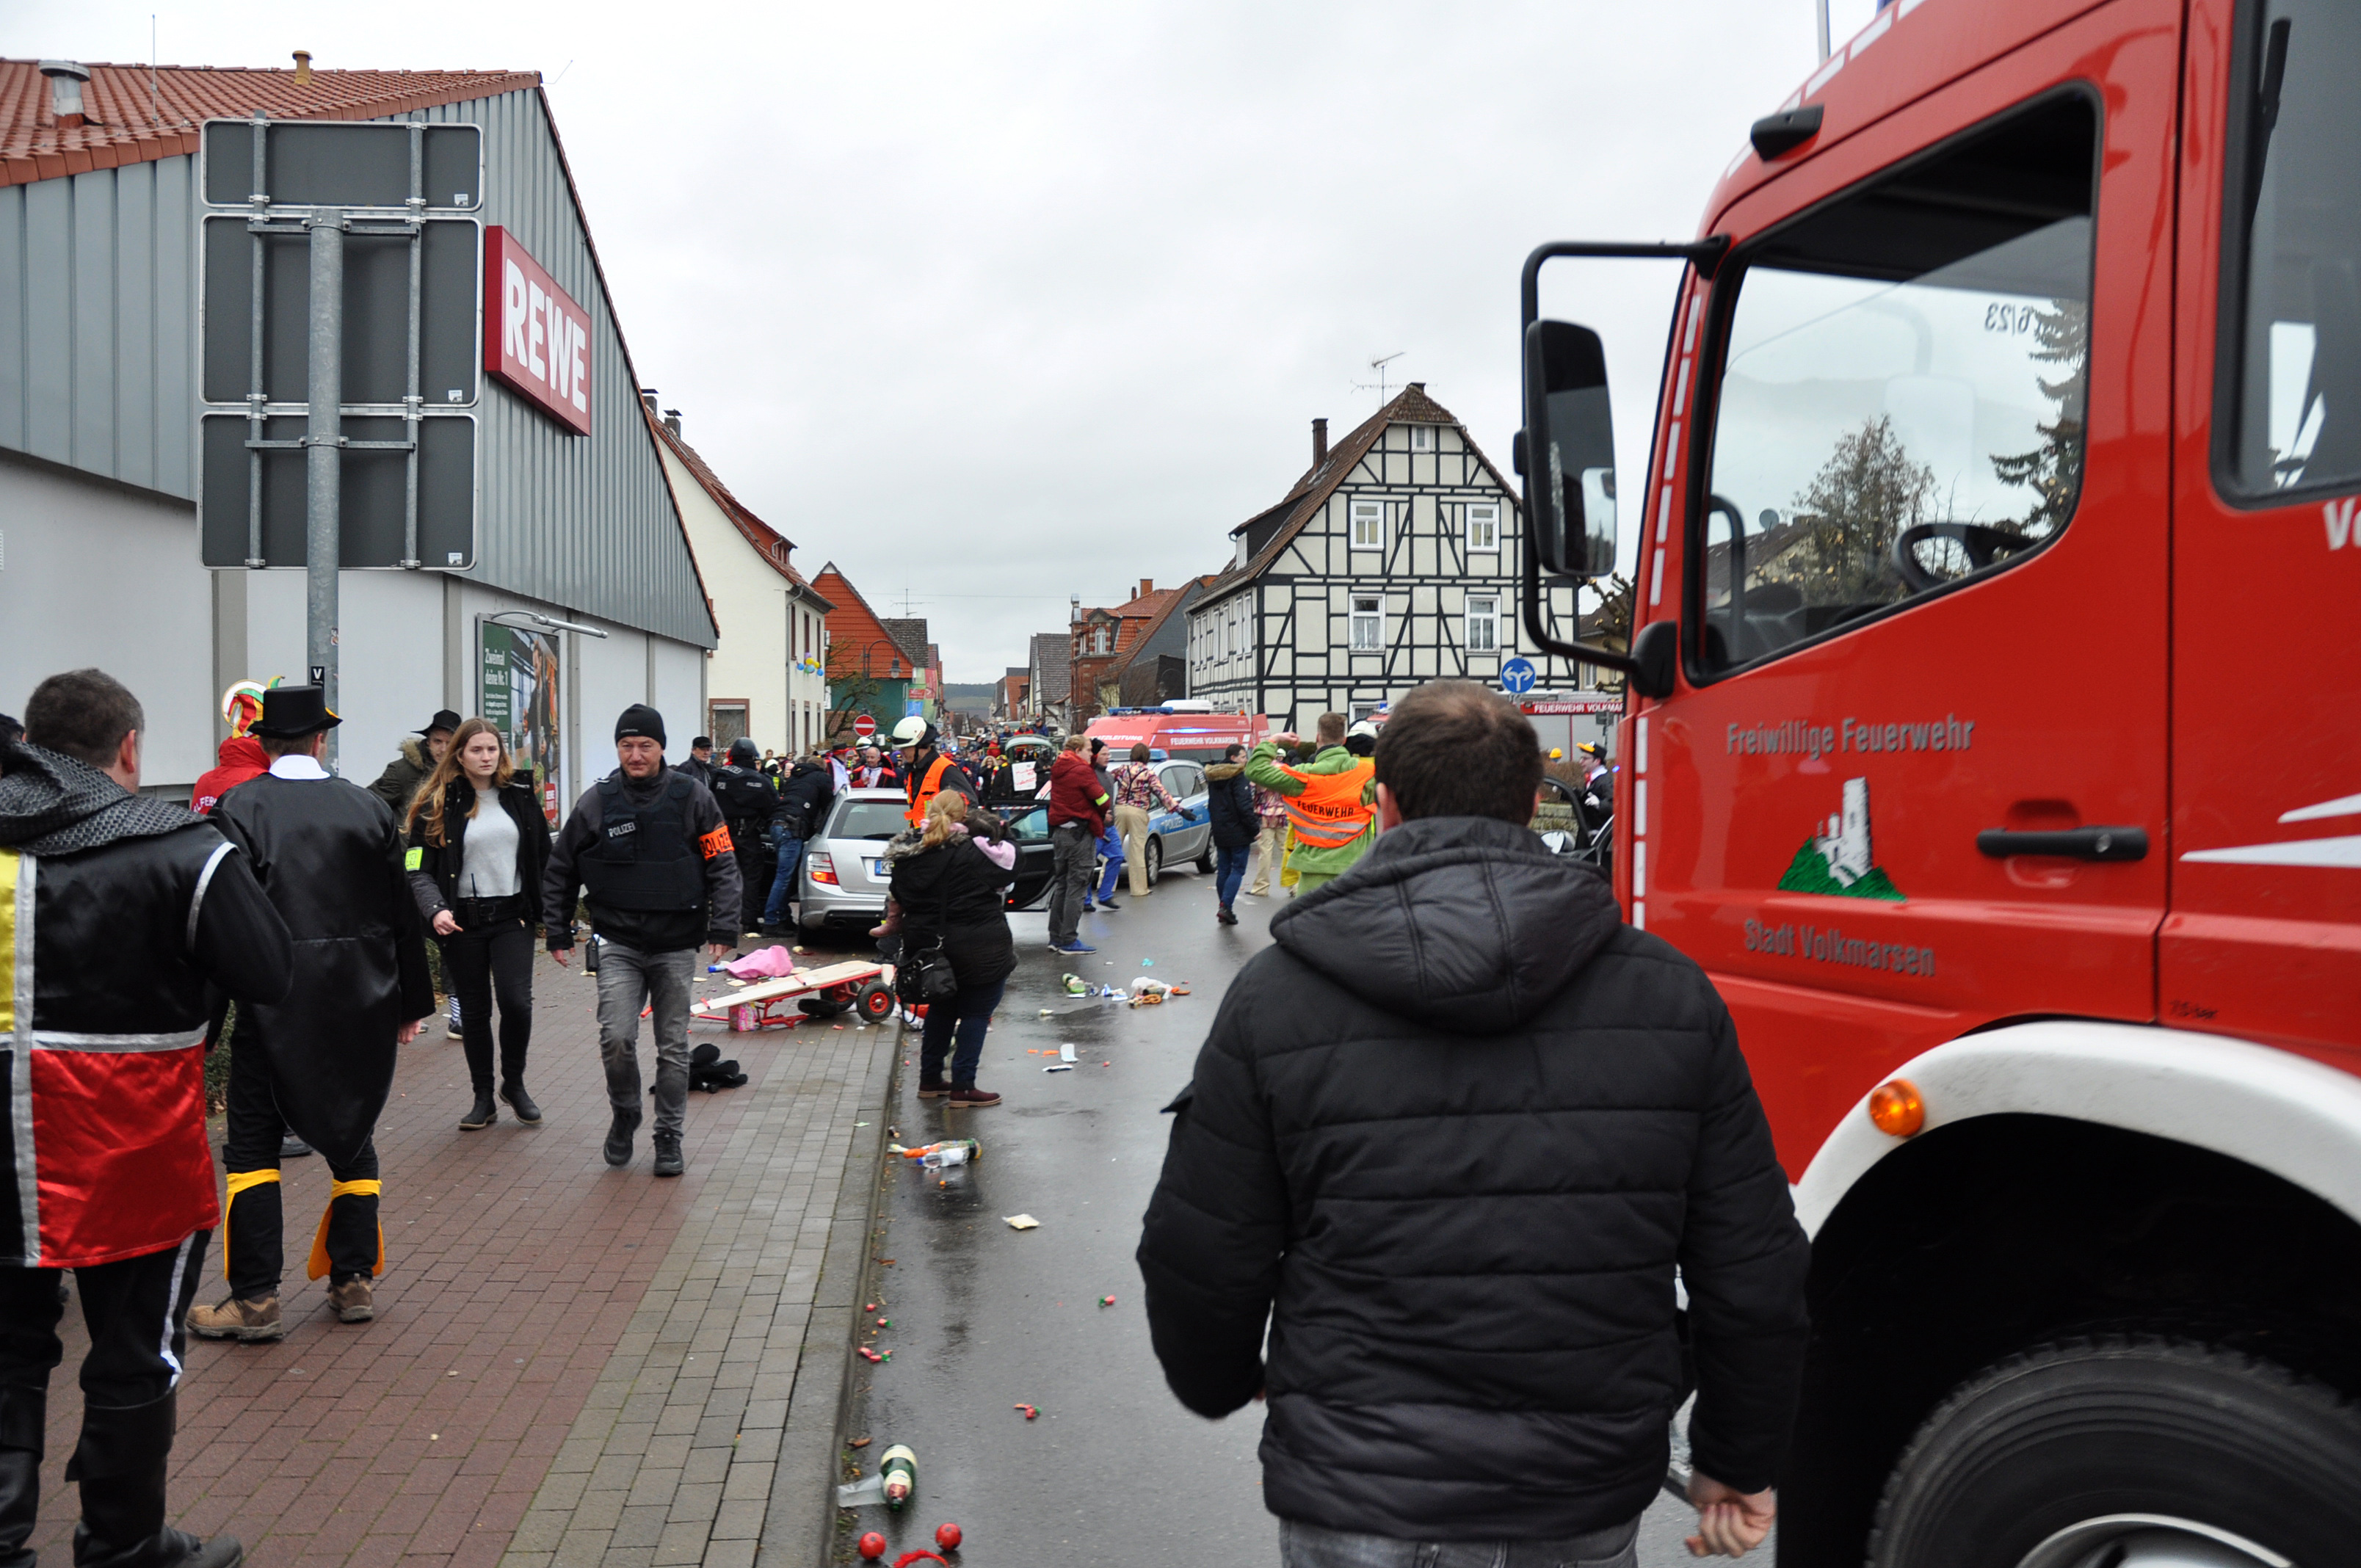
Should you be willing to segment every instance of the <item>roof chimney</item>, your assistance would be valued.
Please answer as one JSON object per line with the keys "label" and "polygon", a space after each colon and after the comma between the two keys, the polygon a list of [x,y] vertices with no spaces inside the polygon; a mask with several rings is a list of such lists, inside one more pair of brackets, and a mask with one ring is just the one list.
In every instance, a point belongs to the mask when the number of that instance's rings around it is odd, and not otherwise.
{"label": "roof chimney", "polygon": [[1138,598],[1145,598],[1154,592],[1153,579],[1144,578],[1139,580]]}
{"label": "roof chimney", "polygon": [[680,411],[674,409],[663,410],[663,424],[676,439],[682,436],[682,422]]}
{"label": "roof chimney", "polygon": [[1078,593],[1071,596],[1070,623],[1078,623],[1082,620]]}
{"label": "roof chimney", "polygon": [[1317,466],[1325,461],[1328,450],[1327,419],[1316,418],[1312,422],[1312,433],[1313,466]]}
{"label": "roof chimney", "polygon": [[653,388],[642,388],[640,391],[640,397],[648,411],[652,414],[658,412],[658,389]]}
{"label": "roof chimney", "polygon": [[80,127],[86,122],[82,84],[90,79],[90,72],[84,66],[70,60],[48,60],[39,62],[39,71],[50,80],[52,91],[52,108],[58,128],[61,130]]}
{"label": "roof chimney", "polygon": [[303,49],[292,51],[292,59],[295,64],[294,83],[300,86],[309,85],[313,81],[312,52]]}

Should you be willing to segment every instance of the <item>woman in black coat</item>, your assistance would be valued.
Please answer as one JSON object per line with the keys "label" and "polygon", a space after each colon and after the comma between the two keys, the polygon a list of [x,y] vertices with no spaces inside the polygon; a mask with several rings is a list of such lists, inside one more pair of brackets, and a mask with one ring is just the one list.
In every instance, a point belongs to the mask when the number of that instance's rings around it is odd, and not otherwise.
{"label": "woman in black coat", "polygon": [[[999,1103],[1000,1096],[975,1085],[983,1042],[1016,959],[1005,910],[1006,891],[1013,881],[1017,850],[996,814],[980,807],[972,810],[965,795],[948,789],[931,801],[921,830],[902,832],[886,846],[893,894],[882,934],[899,932],[901,961],[906,966],[939,945],[959,986],[954,998],[928,1005],[920,1048],[920,1098],[948,1097],[954,1105],[979,1107]],[[942,1077],[947,1054],[951,1058],[949,1081]]]}
{"label": "woman in black coat", "polygon": [[498,1118],[494,1100],[492,1003],[498,996],[500,1070],[499,1094],[527,1124],[541,1122],[542,1113],[524,1088],[523,1075],[532,1026],[533,938],[536,902],[550,851],[550,828],[528,780],[517,778],[499,732],[483,718],[462,722],[438,764],[409,805],[407,864],[411,889],[441,948],[445,981],[457,1000],[475,1103],[458,1124],[462,1130],[481,1130]]}

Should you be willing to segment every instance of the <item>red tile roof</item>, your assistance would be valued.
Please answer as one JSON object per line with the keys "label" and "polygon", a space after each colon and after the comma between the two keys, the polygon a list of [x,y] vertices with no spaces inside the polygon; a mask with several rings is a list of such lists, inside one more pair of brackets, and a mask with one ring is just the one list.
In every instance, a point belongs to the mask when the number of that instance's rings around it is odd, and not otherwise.
{"label": "red tile roof", "polygon": [[792,543],[736,499],[699,455],[646,408],[642,400],[643,414],[653,436],[678,458],[745,540],[773,569],[818,604],[823,611],[833,608],[791,564]]}
{"label": "red tile roof", "polygon": [[[835,606],[824,618],[831,650],[840,649],[850,669],[887,679],[921,679],[911,659],[856,589],[830,562],[811,579],[816,589]],[[888,673],[898,667],[899,674]]]}
{"label": "red tile roof", "polygon": [[197,152],[204,119],[250,116],[258,109],[276,118],[351,120],[375,119],[431,106],[539,86],[537,71],[320,70],[299,86],[294,70],[83,63],[91,77],[82,87],[86,124],[60,128],[52,109],[51,84],[33,60],[0,59],[0,186]]}

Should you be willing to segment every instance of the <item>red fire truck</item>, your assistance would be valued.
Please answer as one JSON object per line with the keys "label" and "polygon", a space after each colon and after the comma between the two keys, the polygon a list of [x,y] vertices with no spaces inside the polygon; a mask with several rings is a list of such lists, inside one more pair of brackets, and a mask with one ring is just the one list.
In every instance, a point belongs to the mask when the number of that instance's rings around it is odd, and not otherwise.
{"label": "red fire truck", "polygon": [[[1598,578],[1637,535],[1631,651],[1580,650],[1629,680],[1619,744],[1617,886],[1630,920],[1703,964],[1730,1007],[1813,1243],[1813,1343],[1780,1521],[1782,1563],[2012,1568],[2361,1563],[2361,7],[2334,0],[1900,0],[1756,125],[1687,244],[1543,246],[1524,270],[1528,626],[1539,639],[1538,573]],[[1653,257],[1682,262],[1645,474],[1617,477],[1602,342],[1579,325],[1537,319],[1541,269],[1558,257]]]}

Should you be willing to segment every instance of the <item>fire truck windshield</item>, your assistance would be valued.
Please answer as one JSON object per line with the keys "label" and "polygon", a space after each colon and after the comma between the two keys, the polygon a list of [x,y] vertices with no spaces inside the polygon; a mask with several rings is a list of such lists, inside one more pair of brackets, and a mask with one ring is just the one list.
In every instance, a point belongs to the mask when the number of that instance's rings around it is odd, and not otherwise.
{"label": "fire truck windshield", "polygon": [[1703,525],[1705,661],[1708,668],[1743,665],[2022,555],[2056,534],[2072,515],[2081,483],[2096,119],[2088,98],[2077,92],[2047,101],[1823,206],[1742,253],[1712,430],[1710,502]]}
{"label": "fire truck windshield", "polygon": [[2273,0],[2246,7],[2245,159],[2232,172],[2232,213],[2252,212],[2251,226],[2242,237],[2236,221],[2224,225],[2235,252],[2225,277],[2245,297],[2224,300],[2224,314],[2240,326],[2230,386],[2234,450],[2226,488],[2257,497],[2293,489],[2351,489],[2361,475],[2361,148],[2356,148],[2353,78],[2361,66],[2361,12],[2329,0]]}

